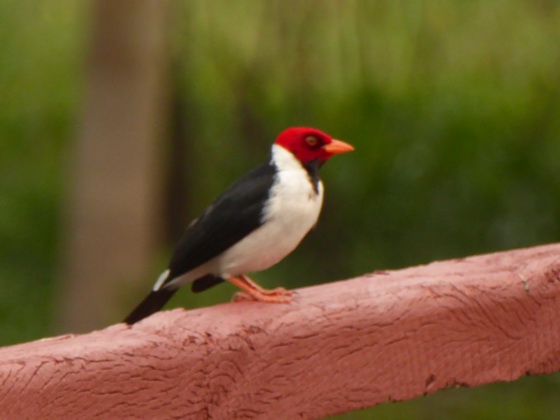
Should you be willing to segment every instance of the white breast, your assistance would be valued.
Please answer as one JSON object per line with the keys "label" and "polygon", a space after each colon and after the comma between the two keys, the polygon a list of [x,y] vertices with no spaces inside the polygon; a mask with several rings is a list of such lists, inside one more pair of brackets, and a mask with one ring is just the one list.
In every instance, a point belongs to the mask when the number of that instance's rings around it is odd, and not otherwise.
{"label": "white breast", "polygon": [[277,179],[271,190],[271,197],[264,212],[263,225],[214,260],[220,275],[238,275],[263,270],[277,263],[294,250],[308,232],[317,222],[322,205],[323,197],[323,184],[319,181],[316,192],[307,172],[291,153],[280,146],[274,145],[272,149],[273,159],[278,169]]}

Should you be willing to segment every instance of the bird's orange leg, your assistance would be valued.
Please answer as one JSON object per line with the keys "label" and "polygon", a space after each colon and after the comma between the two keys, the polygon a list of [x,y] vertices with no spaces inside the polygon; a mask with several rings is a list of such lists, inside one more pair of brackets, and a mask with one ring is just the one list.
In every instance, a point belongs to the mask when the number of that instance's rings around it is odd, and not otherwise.
{"label": "bird's orange leg", "polygon": [[295,293],[292,291],[290,291],[282,287],[280,287],[273,289],[265,289],[261,287],[246,275],[237,276],[248,285],[253,288],[258,290],[264,294],[274,296],[278,295],[287,296],[291,296]]}
{"label": "bird's orange leg", "polygon": [[227,280],[241,289],[246,293],[238,293],[234,296],[234,300],[253,300],[270,303],[287,303],[291,302],[290,296],[295,293],[282,288],[278,288],[271,290],[264,289],[251,280],[250,278],[244,275],[240,275],[236,277],[232,276],[227,279]]}

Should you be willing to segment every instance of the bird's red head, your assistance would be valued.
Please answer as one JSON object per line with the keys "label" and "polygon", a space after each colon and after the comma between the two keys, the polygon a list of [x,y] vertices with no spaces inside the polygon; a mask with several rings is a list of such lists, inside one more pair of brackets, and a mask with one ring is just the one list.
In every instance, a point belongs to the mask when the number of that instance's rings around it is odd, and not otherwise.
{"label": "bird's red head", "polygon": [[275,143],[291,152],[297,159],[304,163],[310,161],[317,160],[323,163],[335,154],[343,153],[353,151],[354,147],[344,142],[334,139],[327,134],[317,129],[306,127],[293,127],[283,131],[277,138]]}

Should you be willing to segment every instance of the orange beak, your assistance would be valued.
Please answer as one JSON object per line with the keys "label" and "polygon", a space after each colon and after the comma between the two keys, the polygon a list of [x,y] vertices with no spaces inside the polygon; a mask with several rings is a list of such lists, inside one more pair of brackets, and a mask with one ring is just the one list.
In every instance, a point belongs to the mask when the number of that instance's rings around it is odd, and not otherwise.
{"label": "orange beak", "polygon": [[349,152],[354,150],[353,146],[345,142],[339,140],[333,139],[332,138],[332,142],[327,144],[323,147],[324,150],[331,154],[336,154]]}

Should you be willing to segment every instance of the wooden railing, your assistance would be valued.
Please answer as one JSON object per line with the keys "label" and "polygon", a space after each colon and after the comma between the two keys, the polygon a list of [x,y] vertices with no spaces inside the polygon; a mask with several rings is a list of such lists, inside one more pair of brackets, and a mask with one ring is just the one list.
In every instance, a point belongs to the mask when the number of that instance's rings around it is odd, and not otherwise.
{"label": "wooden railing", "polygon": [[0,406],[3,419],[91,419],[95,418],[190,419],[312,419],[391,401],[401,401],[456,386],[474,386],[500,381],[512,381],[528,374],[542,374],[560,371],[560,245],[556,244],[446,261],[395,271],[379,272],[352,279],[297,290],[293,304],[284,305],[241,302],[188,311],[180,309],[159,313],[131,327],[121,324],[84,335],[57,337],[0,349]]}

